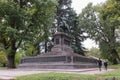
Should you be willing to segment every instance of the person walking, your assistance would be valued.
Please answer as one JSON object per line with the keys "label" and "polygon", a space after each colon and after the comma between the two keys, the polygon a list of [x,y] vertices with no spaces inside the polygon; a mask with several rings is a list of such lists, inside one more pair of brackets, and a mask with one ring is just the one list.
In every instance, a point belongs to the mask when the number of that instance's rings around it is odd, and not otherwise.
{"label": "person walking", "polygon": [[106,60],[104,63],[105,70],[107,71],[108,66],[108,62]]}
{"label": "person walking", "polygon": [[102,66],[102,62],[100,58],[99,57],[98,64],[99,71],[102,71],[102,68],[101,70]]}

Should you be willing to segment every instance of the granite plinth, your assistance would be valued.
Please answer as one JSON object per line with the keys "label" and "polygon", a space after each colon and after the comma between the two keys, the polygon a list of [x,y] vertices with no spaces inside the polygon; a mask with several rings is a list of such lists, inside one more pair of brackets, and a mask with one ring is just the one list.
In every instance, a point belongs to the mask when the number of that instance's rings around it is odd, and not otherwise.
{"label": "granite plinth", "polygon": [[[22,64],[18,67],[20,68],[29,69],[74,69],[87,68],[92,68],[96,67],[96,65],[91,63],[61,63],[57,62],[59,63],[45,63],[47,64],[43,63],[45,64],[37,63],[28,63]],[[28,66],[29,66],[29,67],[28,68]]]}
{"label": "granite plinth", "polygon": [[97,67],[96,60],[97,62],[97,60],[87,57],[79,55],[80,54],[73,53],[72,47],[71,49],[69,46],[65,45],[57,45],[53,47],[51,51],[52,52],[48,52],[37,56],[31,57],[26,57],[21,59],[21,65],[20,63],[19,68],[30,68],[35,69],[33,68],[44,69],[69,69],[84,68],[92,68]]}

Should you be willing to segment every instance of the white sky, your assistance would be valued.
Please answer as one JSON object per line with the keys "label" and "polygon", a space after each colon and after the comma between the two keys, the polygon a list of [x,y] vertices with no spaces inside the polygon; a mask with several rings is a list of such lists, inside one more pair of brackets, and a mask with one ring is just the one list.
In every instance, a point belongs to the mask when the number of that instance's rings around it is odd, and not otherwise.
{"label": "white sky", "polygon": [[88,3],[92,2],[94,6],[95,5],[105,2],[107,0],[72,0],[72,6],[77,13],[80,13],[85,6],[87,6]]}
{"label": "white sky", "polygon": [[[107,0],[72,0],[72,8],[74,8],[74,9],[77,13],[78,15],[82,10],[82,9],[86,7],[88,3],[92,2],[94,6],[95,5],[105,2]],[[87,48],[88,49],[92,48],[93,47],[97,47],[99,46],[95,44],[95,42],[89,39],[88,39],[83,42],[83,46]]]}

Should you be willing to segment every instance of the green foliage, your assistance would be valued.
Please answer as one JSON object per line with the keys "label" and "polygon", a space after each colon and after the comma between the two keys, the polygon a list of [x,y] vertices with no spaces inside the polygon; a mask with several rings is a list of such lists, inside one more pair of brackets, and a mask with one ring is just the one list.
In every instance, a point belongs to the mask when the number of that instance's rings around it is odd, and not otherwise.
{"label": "green foliage", "polygon": [[[120,58],[118,54],[117,49],[119,47],[119,43],[117,41],[116,43],[117,35],[116,37],[115,32],[118,28],[120,24],[119,25],[120,21],[119,17],[120,15],[120,9],[119,11],[120,7],[120,2],[118,1],[113,0],[109,0],[105,3],[107,4],[104,4],[101,8],[99,12],[100,12],[99,18],[100,16],[101,21],[102,21],[106,22],[104,23],[104,27],[103,29],[105,34],[107,38],[107,40],[103,41],[100,42],[100,46],[101,50],[102,51],[106,53],[106,56],[104,56],[110,60],[112,60],[112,61],[116,59],[120,60]],[[108,54],[109,56],[109,57],[107,56]],[[103,47],[105,48],[102,48]]]}
{"label": "green foliage", "polygon": [[[25,44],[23,49],[19,51],[23,53],[21,54],[25,54],[22,56],[36,56],[36,55],[41,53],[37,52],[40,50],[36,50],[36,44],[35,46],[33,42],[31,43],[27,43]],[[38,48],[39,48],[39,47],[38,46]]]}
{"label": "green foliage", "polygon": [[119,54],[120,57],[120,47],[118,47],[117,50]]}
{"label": "green foliage", "polygon": [[[34,44],[43,38],[44,27],[46,27],[51,26],[53,21],[55,8],[56,6],[56,1],[54,0],[45,0],[47,1],[41,0],[23,0],[25,1],[19,0],[8,0],[4,1],[0,1],[0,44],[2,44],[3,45],[8,57],[9,64],[8,66],[12,68],[13,66],[14,68],[14,62],[10,62],[15,60],[15,55],[18,48],[24,46],[26,44],[24,43],[29,43],[33,42],[33,44]],[[50,30],[48,29],[47,29],[48,31]],[[21,45],[22,43],[22,46]]]}
{"label": "green foliage", "polygon": [[94,47],[90,49],[86,54],[89,56],[98,57],[96,58],[101,58],[101,53],[99,49],[98,48],[94,48]]}
{"label": "green foliage", "polygon": [[7,62],[7,60],[5,52],[1,51],[0,52],[0,67],[1,65],[5,67],[5,66]]}
{"label": "green foliage", "polygon": [[120,64],[116,64],[118,65],[110,65],[109,68],[116,69],[120,69]]}
{"label": "green foliage", "polygon": [[15,65],[17,68],[20,62],[20,60],[22,56],[20,52],[17,52],[15,56]]}
{"label": "green foliage", "polygon": [[89,38],[93,39],[94,40],[99,43],[99,46],[102,53],[101,52],[102,57],[107,59],[113,63],[113,64],[117,64],[120,60],[120,58],[118,54],[117,49],[119,47],[119,43],[116,41],[117,37],[115,33],[118,28],[120,24],[119,25],[120,21],[119,19],[120,13],[120,9],[119,11],[120,4],[119,6],[120,2],[118,1],[112,0],[108,0],[107,2],[101,5],[93,6],[92,3],[88,4],[88,6],[84,9],[83,10],[81,14],[79,16],[79,20],[81,24],[80,24],[83,28],[83,30],[87,33],[88,33]]}
{"label": "green foliage", "polygon": [[79,24],[78,16],[74,13],[76,12],[73,12],[69,20],[71,20],[70,24],[71,26],[71,30],[70,28],[71,32],[70,33],[72,37],[72,46],[74,50],[74,52],[79,54],[85,56],[85,50],[84,52],[85,49],[82,45],[83,40],[84,42],[85,36],[83,35],[84,31],[83,33],[81,26],[79,26],[80,22]]}

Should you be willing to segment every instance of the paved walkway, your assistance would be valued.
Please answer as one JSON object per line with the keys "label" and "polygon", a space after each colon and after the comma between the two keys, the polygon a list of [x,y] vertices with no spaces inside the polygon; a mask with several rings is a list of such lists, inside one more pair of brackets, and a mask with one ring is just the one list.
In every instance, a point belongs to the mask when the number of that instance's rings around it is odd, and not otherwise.
{"label": "paved walkway", "polygon": [[20,76],[33,74],[40,73],[46,73],[53,72],[64,73],[68,73],[83,74],[92,74],[90,75],[94,74],[98,74],[105,73],[109,71],[112,71],[112,69],[108,69],[108,71],[102,70],[103,71],[98,71],[98,69],[97,68],[94,68],[90,69],[36,69],[32,70],[28,69],[10,69],[0,70],[0,80],[13,80],[15,77]]}

